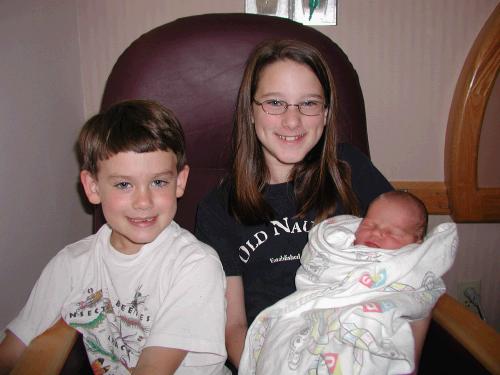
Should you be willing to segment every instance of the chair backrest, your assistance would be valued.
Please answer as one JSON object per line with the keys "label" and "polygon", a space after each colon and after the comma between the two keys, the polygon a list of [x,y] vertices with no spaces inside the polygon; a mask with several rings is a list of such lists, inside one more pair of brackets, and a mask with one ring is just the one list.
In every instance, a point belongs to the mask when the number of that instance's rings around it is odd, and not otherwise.
{"label": "chair backrest", "polygon": [[[193,231],[196,206],[200,199],[217,184],[228,168],[230,137],[237,94],[247,58],[256,45],[265,39],[294,39],[307,42],[319,49],[328,62],[333,74],[337,89],[339,110],[338,125],[339,140],[354,144],[369,156],[363,97],[356,72],[342,50],[329,38],[313,28],[282,18],[249,14],[207,14],[182,18],[149,31],[132,43],[118,59],[107,81],[102,102],[103,109],[119,101],[129,99],[150,99],[158,101],[175,112],[184,128],[187,141],[187,157],[191,170],[185,195],[179,202],[178,210],[175,220],[186,229]],[[97,210],[94,219],[94,229],[98,229],[104,222],[101,211]]]}

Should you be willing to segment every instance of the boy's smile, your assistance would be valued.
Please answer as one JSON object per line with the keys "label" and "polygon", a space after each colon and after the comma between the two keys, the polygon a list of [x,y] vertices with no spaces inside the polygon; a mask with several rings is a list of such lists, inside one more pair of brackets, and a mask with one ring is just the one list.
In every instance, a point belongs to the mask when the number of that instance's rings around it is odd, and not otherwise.
{"label": "boy's smile", "polygon": [[105,218],[112,230],[111,243],[116,250],[126,254],[136,253],[145,244],[152,242],[170,223],[175,215],[177,206],[177,199],[183,195],[189,170],[187,165],[177,174],[176,165],[177,161],[174,153],[165,151],[156,151],[147,153],[121,152],[103,161],[99,161],[97,177],[93,176],[87,171],[81,171],[81,178],[87,197],[92,204],[101,204]]}

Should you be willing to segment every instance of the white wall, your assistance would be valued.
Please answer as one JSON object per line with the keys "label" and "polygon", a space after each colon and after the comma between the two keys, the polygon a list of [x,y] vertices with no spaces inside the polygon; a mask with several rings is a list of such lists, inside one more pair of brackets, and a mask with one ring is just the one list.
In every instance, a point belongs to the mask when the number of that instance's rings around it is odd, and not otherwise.
{"label": "white wall", "polygon": [[11,320],[22,306],[43,267],[54,254],[65,245],[91,232],[91,218],[84,211],[80,202],[76,187],[78,167],[73,151],[76,134],[83,121],[83,102],[79,56],[76,3],[70,0],[21,0],[23,1],[0,1],[0,242],[0,282],[1,290],[0,329]]}

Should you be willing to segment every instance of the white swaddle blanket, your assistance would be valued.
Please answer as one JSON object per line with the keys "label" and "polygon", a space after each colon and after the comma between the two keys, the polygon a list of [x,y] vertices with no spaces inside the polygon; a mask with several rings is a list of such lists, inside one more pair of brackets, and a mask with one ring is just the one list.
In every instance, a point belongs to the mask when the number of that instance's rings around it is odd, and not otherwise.
{"label": "white swaddle blanket", "polygon": [[261,312],[249,328],[238,373],[244,375],[294,374],[298,375],[405,374],[414,370],[414,344],[409,321],[425,318],[446,288],[440,277],[452,266],[458,244],[456,225],[452,223],[441,224],[428,234],[422,244],[411,244],[397,250],[388,250],[369,248],[365,246],[353,246],[354,234],[361,220],[353,216],[343,215],[326,220],[312,228],[309,234],[309,241],[302,252],[301,265],[296,276],[297,291]]}

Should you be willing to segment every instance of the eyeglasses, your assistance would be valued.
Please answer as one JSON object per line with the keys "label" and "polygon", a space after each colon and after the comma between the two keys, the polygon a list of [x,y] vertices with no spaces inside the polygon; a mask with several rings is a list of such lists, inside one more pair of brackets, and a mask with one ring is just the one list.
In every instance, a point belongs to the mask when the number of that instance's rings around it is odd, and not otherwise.
{"label": "eyeglasses", "polygon": [[257,100],[253,99],[254,103],[262,107],[263,111],[267,114],[272,115],[280,115],[286,112],[288,108],[293,106],[297,107],[300,113],[307,116],[315,116],[319,115],[324,112],[326,106],[323,102],[314,100],[309,100],[302,102],[298,104],[290,104],[285,101],[272,99],[266,100],[262,102],[258,102]]}

